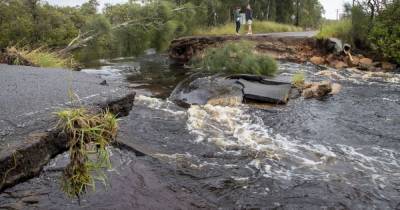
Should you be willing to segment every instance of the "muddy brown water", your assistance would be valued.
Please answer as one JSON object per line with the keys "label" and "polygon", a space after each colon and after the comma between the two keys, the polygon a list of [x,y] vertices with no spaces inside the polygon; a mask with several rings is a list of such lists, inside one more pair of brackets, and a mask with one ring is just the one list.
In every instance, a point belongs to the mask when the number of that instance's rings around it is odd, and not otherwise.
{"label": "muddy brown water", "polygon": [[[76,200],[66,199],[58,187],[58,179],[66,156],[60,156],[47,166],[41,176],[11,188],[0,195],[0,207],[9,207],[47,209],[121,209],[125,208],[146,209],[193,209],[197,208],[214,209],[218,208],[225,209],[400,209],[400,78],[398,74],[376,77],[349,70],[341,71],[335,81],[344,86],[340,94],[319,100],[292,99],[287,106],[258,108],[244,104],[236,107],[204,106],[195,105],[187,109],[178,106],[167,99],[177,84],[190,74],[187,70],[169,65],[168,59],[159,55],[149,55],[139,59],[123,59],[110,61],[96,70],[86,72],[99,74],[105,79],[123,84],[129,83],[139,91],[134,108],[129,116],[121,120],[121,127],[131,128],[120,136],[131,135],[136,137],[128,140],[153,152],[148,156],[136,157],[132,152],[112,149],[113,170],[107,172],[110,184],[105,191],[99,184],[96,193],[90,193],[83,198],[79,206]],[[327,78],[315,75],[320,69],[314,66],[280,62],[280,73],[277,78],[287,82],[296,71],[303,70],[309,80],[319,81]]]}

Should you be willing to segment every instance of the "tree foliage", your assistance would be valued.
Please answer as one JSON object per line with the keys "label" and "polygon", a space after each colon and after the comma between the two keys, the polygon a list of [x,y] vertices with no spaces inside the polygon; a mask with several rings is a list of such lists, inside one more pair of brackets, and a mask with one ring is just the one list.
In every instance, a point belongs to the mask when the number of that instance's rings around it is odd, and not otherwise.
{"label": "tree foliage", "polygon": [[400,1],[396,1],[379,14],[375,22],[370,35],[370,40],[374,45],[385,57],[393,59],[395,62],[400,63]]}
{"label": "tree foliage", "polygon": [[324,24],[318,36],[322,38],[333,37],[339,38],[351,44],[356,48],[361,50],[375,52],[375,56],[399,63],[400,63],[400,0],[354,0],[352,4],[344,4],[345,13],[340,21],[334,21],[328,24]]}
{"label": "tree foliage", "polygon": [[51,5],[42,0],[1,0],[0,5],[0,48],[5,48],[11,46],[37,48],[43,46],[53,49],[64,49],[60,52],[67,53],[74,52],[77,58],[90,60],[101,57],[130,56],[139,54],[148,48],[154,48],[160,50],[165,50],[173,38],[192,34],[196,29],[225,24],[232,21],[232,12],[234,7],[239,6],[244,10],[248,2],[252,5],[254,17],[259,20],[266,20],[292,24],[296,23],[301,26],[306,27],[316,26],[321,18],[322,7],[317,0],[232,0],[228,1],[222,0],[158,0],[150,1],[145,5],[137,5],[134,0],[123,4],[105,5],[102,11],[98,10],[99,0],[88,0],[80,6],[72,7],[63,7]]}
{"label": "tree foliage", "polygon": [[351,41],[357,48],[362,49],[373,50],[379,53],[379,56],[386,58],[395,62],[400,63],[400,0],[355,0],[353,5],[347,5],[346,8],[351,7],[351,13],[350,15],[352,23],[351,34],[350,32]]}

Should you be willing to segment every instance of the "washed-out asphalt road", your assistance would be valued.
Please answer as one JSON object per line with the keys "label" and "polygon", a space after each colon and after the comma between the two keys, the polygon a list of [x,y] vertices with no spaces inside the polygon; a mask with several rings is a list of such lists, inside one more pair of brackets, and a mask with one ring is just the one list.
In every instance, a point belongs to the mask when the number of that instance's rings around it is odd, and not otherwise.
{"label": "washed-out asphalt road", "polygon": [[64,69],[54,69],[18,66],[0,65],[0,153],[5,150],[21,141],[26,135],[32,132],[42,132],[54,127],[56,123],[54,112],[60,109],[71,105],[71,92],[79,98],[79,104],[85,105],[102,104],[108,101],[122,96],[128,94],[129,90],[117,84],[101,85],[102,79],[93,75]]}

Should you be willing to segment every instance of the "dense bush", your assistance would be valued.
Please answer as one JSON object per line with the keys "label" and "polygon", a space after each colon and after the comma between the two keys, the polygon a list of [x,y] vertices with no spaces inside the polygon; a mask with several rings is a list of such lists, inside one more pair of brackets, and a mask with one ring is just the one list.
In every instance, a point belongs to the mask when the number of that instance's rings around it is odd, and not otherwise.
{"label": "dense bush", "polygon": [[[234,33],[232,13],[236,6],[241,6],[243,10],[249,1],[239,0],[226,1],[222,0],[205,1],[201,0],[174,0],[150,1],[146,4],[141,6],[134,1],[118,4],[105,4],[99,12],[99,0],[87,0],[82,5],[71,7],[49,4],[44,0],[0,0],[0,49],[15,46],[19,48],[28,48],[32,49],[44,47],[54,50],[60,50],[66,47],[74,40],[73,45],[80,41],[85,40],[80,46],[76,45],[66,52],[72,52],[77,60],[82,61],[108,57],[135,56],[142,53],[145,49],[154,48],[160,51],[166,50],[172,39],[187,35],[192,35],[194,30],[201,28],[210,28],[227,24],[221,30],[217,29],[215,33]],[[294,31],[301,30],[297,27],[266,21],[275,21],[288,24],[293,24],[292,14],[296,14],[298,26],[309,27],[315,26],[321,18],[322,7],[318,0],[297,1],[291,0],[271,0],[267,2],[257,1],[251,1],[255,20],[254,25],[255,33]],[[297,6],[293,7],[296,1]]]}
{"label": "dense bush", "polygon": [[349,35],[351,36],[351,40],[348,42],[350,43],[354,46],[360,49],[368,49],[369,47],[368,32],[369,34],[369,27],[371,27],[370,18],[360,6],[356,6],[351,9],[351,17],[352,23],[351,27],[351,32]]}
{"label": "dense bush", "polygon": [[374,26],[370,34],[370,39],[374,46],[379,52],[383,53],[384,57],[391,59],[396,62],[400,64],[400,1],[396,1],[391,5],[379,15],[375,22]]}
{"label": "dense bush", "polygon": [[400,1],[394,1],[384,5],[387,7],[382,7],[380,11],[376,11],[373,13],[362,4],[357,5],[351,8],[351,14],[347,15],[344,19],[323,25],[317,37],[322,38],[336,37],[350,43],[358,49],[365,50],[372,50],[376,53],[380,53],[378,56],[386,58],[394,62],[400,63]]}
{"label": "dense bush", "polygon": [[266,55],[261,54],[257,54],[254,50],[254,44],[250,42],[244,41],[239,42],[230,42],[219,48],[210,48],[206,50],[201,56],[194,58],[193,62],[204,70],[215,73],[219,72],[228,73],[242,73],[246,74],[267,75],[273,75],[277,70],[277,64],[275,60],[270,57]]}

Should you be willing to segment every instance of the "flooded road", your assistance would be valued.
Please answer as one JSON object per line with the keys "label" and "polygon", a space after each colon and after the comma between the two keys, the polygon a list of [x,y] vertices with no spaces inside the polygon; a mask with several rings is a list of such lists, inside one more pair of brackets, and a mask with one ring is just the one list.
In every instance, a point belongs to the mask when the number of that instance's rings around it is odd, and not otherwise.
{"label": "flooded road", "polygon": [[[82,206],[77,205],[76,201],[70,201],[59,192],[54,170],[47,170],[39,177],[10,189],[0,195],[0,208],[14,203],[19,192],[29,190],[33,193],[47,192],[46,196],[39,195],[34,203],[23,202],[23,208],[51,209],[55,206],[66,209],[117,209],[136,206],[128,202],[140,195],[140,189],[146,189],[146,185],[136,185],[138,177],[135,173],[134,160],[140,158],[140,163],[152,168],[154,180],[149,183],[156,183],[159,178],[167,189],[179,192],[184,197],[189,194],[200,197],[199,202],[182,202],[182,209],[198,208],[213,209],[248,209],[400,209],[400,76],[396,74],[373,75],[353,70],[333,71],[328,69],[322,74],[320,69],[312,65],[301,65],[290,63],[280,63],[279,80],[288,81],[294,73],[300,70],[304,71],[308,80],[317,81],[329,78],[344,86],[339,94],[319,100],[292,99],[287,106],[258,108],[246,104],[230,107],[206,105],[194,105],[187,109],[178,106],[167,99],[179,82],[191,74],[187,70],[170,66],[167,59],[158,55],[149,55],[140,59],[112,61],[98,70],[83,70],[89,73],[97,73],[108,81],[126,83],[139,91],[132,113],[121,121],[120,142],[139,146],[148,156],[138,157],[127,151],[114,152],[114,169],[109,177],[111,185],[108,192],[104,192],[101,187],[82,201]],[[159,194],[147,195],[153,198],[158,196],[162,200],[155,201],[154,210],[163,199],[180,200],[163,196],[167,193],[163,187]],[[172,201],[170,206],[165,206],[166,210],[177,208]],[[48,167],[61,167],[53,161]]]}

